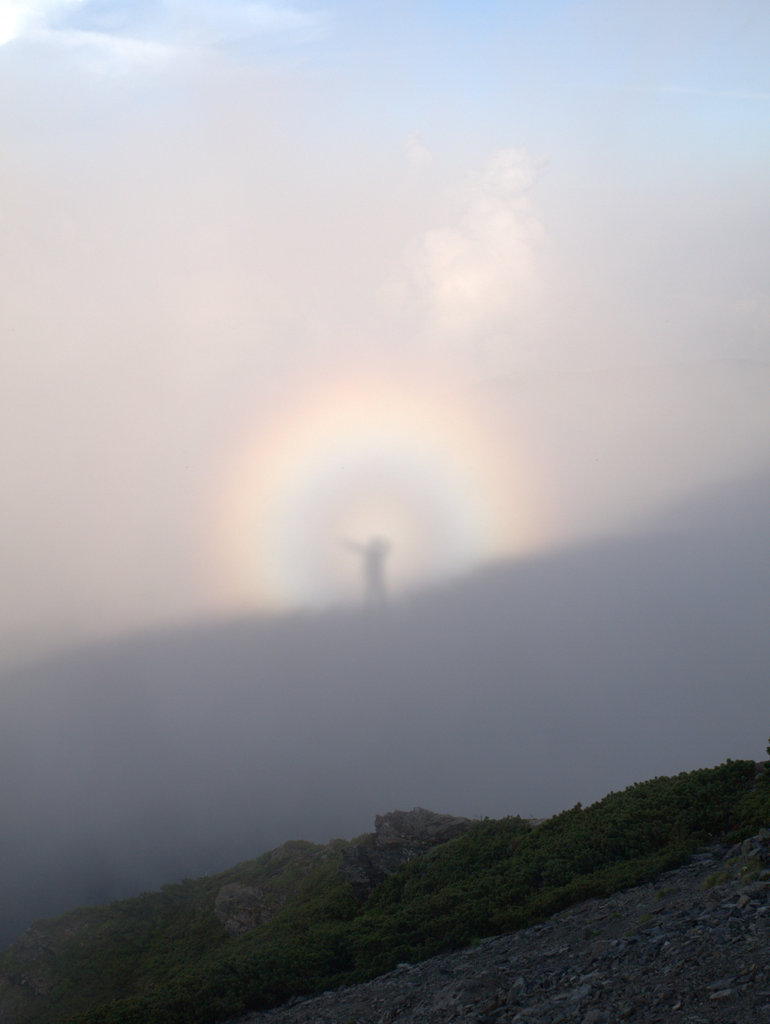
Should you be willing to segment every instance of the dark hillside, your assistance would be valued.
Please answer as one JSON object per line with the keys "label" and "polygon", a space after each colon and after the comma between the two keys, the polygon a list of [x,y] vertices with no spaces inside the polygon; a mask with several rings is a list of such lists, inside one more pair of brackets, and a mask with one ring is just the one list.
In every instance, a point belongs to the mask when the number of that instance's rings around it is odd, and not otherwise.
{"label": "dark hillside", "polygon": [[388,839],[384,824],[409,815],[379,818],[377,835],[323,846],[294,842],[220,875],[165,887],[162,891],[101,908],[78,910],[56,920],[39,922],[0,958],[0,1015],[6,1024],[53,1024],[67,1019],[80,1024],[201,1024],[380,974],[405,961],[414,962],[478,939],[529,925],[575,902],[636,884],[684,861],[697,846],[716,837],[736,839],[770,823],[770,772],[748,760],[634,785],[583,810],[579,805],[533,828],[519,817],[463,823],[457,836],[442,843],[445,834],[432,833],[435,846],[420,854],[413,835],[399,838],[408,861],[364,892],[352,884],[349,866],[363,849],[370,863]]}

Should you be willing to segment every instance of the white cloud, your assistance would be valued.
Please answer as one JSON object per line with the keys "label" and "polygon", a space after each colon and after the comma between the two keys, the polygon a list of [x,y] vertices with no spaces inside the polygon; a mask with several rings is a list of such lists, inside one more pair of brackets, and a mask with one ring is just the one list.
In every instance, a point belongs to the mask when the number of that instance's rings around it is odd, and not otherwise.
{"label": "white cloud", "polygon": [[745,288],[735,303],[735,314],[737,326],[742,334],[747,334],[750,338],[759,340],[762,347],[755,355],[767,358],[766,340],[770,335],[770,303],[765,294],[755,289]]}
{"label": "white cloud", "polygon": [[323,22],[323,15],[317,12],[307,12],[281,3],[251,2],[247,0],[233,0],[223,3],[213,3],[209,0],[191,4],[182,0],[167,0],[163,6],[169,29],[175,39],[207,47],[225,46],[242,43],[259,36],[292,35],[302,35],[316,30]]}
{"label": "white cloud", "polygon": [[525,150],[508,148],[495,153],[481,173],[471,178],[459,194],[461,209],[457,222],[428,230],[408,249],[407,262],[430,321],[438,330],[466,334],[503,330],[516,324],[538,291],[535,254],[543,230],[532,209],[528,194],[538,175],[537,166]]}
{"label": "white cloud", "polygon": [[240,0],[218,3],[205,0],[196,3],[177,0],[159,0],[135,6],[124,0],[110,7],[96,6],[86,0],[0,0],[0,45],[16,39],[28,39],[61,47],[90,59],[96,54],[102,63],[113,58],[120,69],[127,64],[146,63],[179,51],[235,48],[240,50],[263,37],[303,38],[318,31],[326,19],[322,12],[300,10],[282,3]]}
{"label": "white cloud", "polygon": [[406,158],[409,165],[415,168],[419,168],[427,166],[432,162],[433,156],[430,150],[424,143],[419,133],[415,131],[409,134],[405,144]]}
{"label": "white cloud", "polygon": [[241,2],[228,5],[210,5],[210,10],[218,12],[223,24],[229,25],[236,30],[248,29],[254,32],[294,32],[315,28],[319,19],[318,15],[283,6],[260,2]]}
{"label": "white cloud", "polygon": [[47,32],[43,38],[55,38],[56,45],[76,55],[80,62],[91,71],[123,73],[141,67],[158,66],[174,56],[174,48],[158,42],[93,31],[60,30],[55,32]]}
{"label": "white cloud", "polygon": [[0,45],[36,32],[47,27],[52,17],[61,10],[80,5],[84,0],[3,0],[0,4]]}
{"label": "white cloud", "polygon": [[700,97],[710,99],[721,99],[770,101],[770,91],[746,90],[735,89],[731,90],[721,89],[711,89],[677,86],[660,86],[653,91],[663,94]]}

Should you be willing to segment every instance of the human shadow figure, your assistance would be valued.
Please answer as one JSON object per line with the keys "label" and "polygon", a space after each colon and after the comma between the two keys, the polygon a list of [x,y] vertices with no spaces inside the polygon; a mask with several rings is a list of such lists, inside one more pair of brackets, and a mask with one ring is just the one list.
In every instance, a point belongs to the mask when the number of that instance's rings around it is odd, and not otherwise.
{"label": "human shadow figure", "polygon": [[365,543],[346,541],[342,542],[346,548],[360,556],[364,580],[364,595],[366,603],[373,606],[381,606],[387,601],[387,590],[385,576],[385,560],[391,548],[390,542],[380,537],[372,537]]}

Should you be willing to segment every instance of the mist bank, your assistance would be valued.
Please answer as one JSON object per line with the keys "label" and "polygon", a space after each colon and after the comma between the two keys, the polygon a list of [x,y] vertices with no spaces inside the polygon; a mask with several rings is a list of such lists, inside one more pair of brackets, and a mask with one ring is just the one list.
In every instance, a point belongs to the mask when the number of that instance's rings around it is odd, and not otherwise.
{"label": "mist bank", "polygon": [[[338,547],[338,538],[355,532],[357,540],[388,529],[384,507],[358,530],[331,513],[302,466],[347,465],[346,449],[360,433],[358,417],[386,411],[385,434],[403,440],[386,458],[395,460],[389,500],[415,531],[410,542],[394,528],[390,571],[393,588],[414,579],[444,579],[449,571],[478,564],[480,553],[523,552],[584,543],[619,532],[647,532],[651,518],[686,498],[762,471],[770,453],[770,362],[729,359],[575,371],[529,369],[453,382],[451,403],[444,405],[442,379],[415,378],[396,360],[360,383],[350,360],[339,354],[323,374],[308,368],[307,390],[292,378],[228,364],[226,380],[241,390],[227,397],[227,415],[213,404],[206,372],[183,404],[169,404],[172,386],[157,378],[164,411],[163,423],[137,433],[136,408],[145,406],[139,394],[118,406],[115,424],[109,392],[96,379],[81,408],[99,410],[110,403],[110,416],[79,420],[76,434],[57,422],[55,441],[34,422],[39,401],[27,401],[22,387],[12,397],[25,421],[9,419],[0,457],[8,462],[3,518],[0,674],[65,646],[84,646],[120,634],[261,609],[348,600],[357,584],[355,561]],[[329,447],[315,447],[315,439],[339,413],[349,388],[363,403]],[[255,432],[237,472],[223,471],[235,454],[233,417]],[[356,480],[367,503],[380,482],[347,466],[340,480],[346,490]],[[269,451],[282,471],[271,480],[252,459]],[[417,491],[405,484],[415,448],[423,454]],[[447,529],[467,517],[469,533],[449,544]],[[437,431],[428,449],[420,447],[423,415]],[[75,384],[54,374],[56,394],[75,393]],[[84,352],[68,366],[73,375],[97,357]],[[375,445],[369,467],[376,477],[384,450]],[[304,443],[294,450],[288,442],[302,420]],[[167,364],[175,374],[189,360],[186,350]],[[407,431],[402,418],[407,407],[419,415]],[[18,447],[18,437],[33,436],[36,448]],[[180,429],[192,419],[199,423],[195,433]],[[471,437],[478,439],[474,452],[465,449]]]}
{"label": "mist bank", "polygon": [[342,610],[192,625],[187,629],[143,634],[62,655],[4,677],[0,751],[3,820],[0,942],[9,942],[35,917],[138,892],[174,879],[217,871],[294,837],[322,841],[369,831],[375,813],[418,805],[465,816],[544,816],[643,779],[737,758],[762,756],[768,733],[767,682],[770,642],[766,621],[770,583],[770,473],[701,496],[653,523],[648,532],[489,567],[443,588],[416,593],[384,609]]}

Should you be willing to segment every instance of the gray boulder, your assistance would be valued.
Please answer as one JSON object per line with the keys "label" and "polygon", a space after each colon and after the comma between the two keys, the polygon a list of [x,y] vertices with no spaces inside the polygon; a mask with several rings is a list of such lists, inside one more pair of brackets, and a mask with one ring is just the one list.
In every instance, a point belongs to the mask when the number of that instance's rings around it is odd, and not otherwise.
{"label": "gray boulder", "polygon": [[368,835],[362,842],[343,851],[340,866],[341,873],[353,886],[358,898],[365,898],[373,887],[395,872],[401,865],[466,831],[471,825],[470,819],[437,813],[417,806],[411,811],[394,811],[375,817],[375,833]]}

